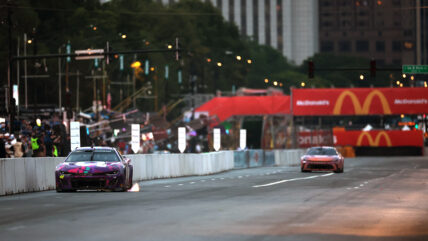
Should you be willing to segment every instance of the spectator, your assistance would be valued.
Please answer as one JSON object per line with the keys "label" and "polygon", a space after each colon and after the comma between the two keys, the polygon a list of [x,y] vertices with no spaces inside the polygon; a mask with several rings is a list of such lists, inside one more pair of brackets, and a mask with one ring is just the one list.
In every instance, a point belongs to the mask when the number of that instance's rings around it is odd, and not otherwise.
{"label": "spectator", "polygon": [[19,157],[23,157],[24,154],[23,149],[23,145],[20,139],[21,138],[17,138],[15,143],[12,145],[14,154],[14,157],[21,158]]}
{"label": "spectator", "polygon": [[3,138],[0,138],[0,158],[6,158],[6,154],[5,143]]}

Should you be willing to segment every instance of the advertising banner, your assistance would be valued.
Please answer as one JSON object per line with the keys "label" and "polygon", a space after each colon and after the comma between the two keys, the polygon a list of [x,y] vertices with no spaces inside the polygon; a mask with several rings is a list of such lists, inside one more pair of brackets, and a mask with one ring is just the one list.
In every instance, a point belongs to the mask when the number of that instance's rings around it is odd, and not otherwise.
{"label": "advertising banner", "polygon": [[328,130],[315,130],[313,131],[304,131],[298,132],[298,147],[301,148],[306,148],[314,146],[331,146],[333,142],[332,131]]}
{"label": "advertising banner", "polygon": [[292,111],[295,116],[315,116],[338,115],[389,115],[412,114],[422,114],[428,112],[428,88],[332,88],[328,89],[292,89]]}
{"label": "advertising banner", "polygon": [[70,139],[71,149],[72,151],[80,147],[80,124],[81,123],[72,121],[71,123],[70,121]]}
{"label": "advertising banner", "polygon": [[424,143],[422,131],[418,130],[405,131],[397,130],[384,130],[362,131],[358,130],[354,131],[337,131],[333,131],[334,139],[334,145],[337,146],[348,146],[346,145],[357,147],[361,146],[370,147],[389,147],[410,146],[423,147]]}
{"label": "advertising banner", "polygon": [[138,124],[131,124],[131,147],[134,153],[137,153],[140,147],[140,125]]}

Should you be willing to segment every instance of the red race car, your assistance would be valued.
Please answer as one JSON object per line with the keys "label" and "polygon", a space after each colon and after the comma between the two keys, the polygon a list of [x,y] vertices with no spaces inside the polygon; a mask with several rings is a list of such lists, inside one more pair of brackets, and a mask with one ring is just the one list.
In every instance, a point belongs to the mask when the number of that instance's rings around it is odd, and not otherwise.
{"label": "red race car", "polygon": [[301,157],[301,172],[320,171],[333,171],[336,173],[342,173],[344,170],[344,157],[333,147],[322,146],[324,147],[312,147],[307,150],[306,154]]}

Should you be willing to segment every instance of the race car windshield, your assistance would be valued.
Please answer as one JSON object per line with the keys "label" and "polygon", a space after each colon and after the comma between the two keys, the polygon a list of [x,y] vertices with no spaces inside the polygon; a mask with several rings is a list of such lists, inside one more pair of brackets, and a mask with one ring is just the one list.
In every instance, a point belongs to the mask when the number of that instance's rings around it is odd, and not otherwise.
{"label": "race car windshield", "polygon": [[330,156],[331,155],[337,155],[336,151],[334,149],[330,148],[311,148],[310,150],[309,148],[307,155],[326,155]]}
{"label": "race car windshield", "polygon": [[118,162],[120,161],[115,152],[111,151],[105,152],[107,151],[78,151],[70,154],[70,155],[66,160],[66,162],[87,162],[91,161],[96,162]]}

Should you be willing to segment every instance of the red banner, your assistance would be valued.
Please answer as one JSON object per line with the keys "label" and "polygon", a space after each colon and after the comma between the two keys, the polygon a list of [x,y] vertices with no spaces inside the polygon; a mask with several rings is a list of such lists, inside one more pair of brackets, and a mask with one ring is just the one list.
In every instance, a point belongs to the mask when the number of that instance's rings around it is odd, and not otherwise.
{"label": "red banner", "polygon": [[296,116],[304,116],[311,115],[315,116],[336,115],[388,115],[411,114],[419,114],[428,113],[428,88],[333,88],[329,89],[292,89],[293,113]]}
{"label": "red banner", "polygon": [[197,108],[195,112],[202,114],[206,113],[210,116],[217,116],[221,122],[235,115],[281,115],[290,114],[290,96],[235,96],[233,97],[216,97]]}
{"label": "red banner", "polygon": [[388,147],[411,146],[418,146],[423,147],[424,143],[423,135],[422,131],[418,130],[405,131],[397,130],[384,130],[362,131],[338,131],[334,130],[333,132],[334,138],[333,136],[335,146],[346,146],[348,145],[356,147],[360,146],[375,147]]}

